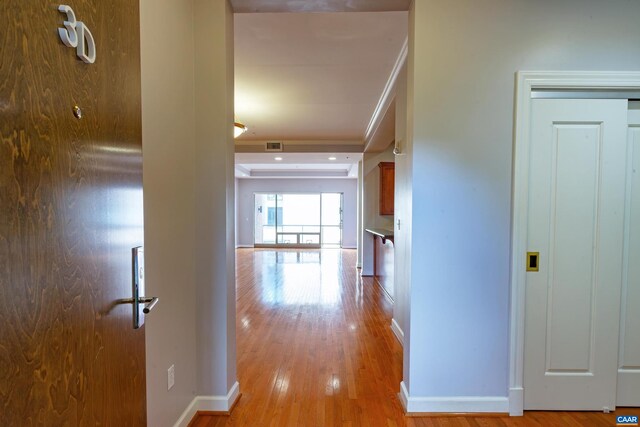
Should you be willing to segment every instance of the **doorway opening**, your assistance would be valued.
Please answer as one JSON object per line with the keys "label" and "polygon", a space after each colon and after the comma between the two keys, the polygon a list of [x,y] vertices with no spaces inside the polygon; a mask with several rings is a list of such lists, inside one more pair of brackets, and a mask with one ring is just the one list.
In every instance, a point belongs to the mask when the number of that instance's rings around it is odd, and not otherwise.
{"label": "doorway opening", "polygon": [[[402,372],[402,352],[389,326],[394,308],[381,289],[361,280],[357,249],[362,236],[362,160],[367,141],[375,137],[388,143],[395,136],[393,123],[380,124],[383,113],[391,110],[392,85],[388,84],[407,37],[407,14],[403,10],[387,13],[355,14],[239,14],[234,17],[235,41],[235,117],[250,129],[235,140],[236,230],[238,379],[252,395],[252,403],[240,402],[235,414],[251,416],[252,423],[300,424],[301,420],[273,414],[268,384],[276,380],[280,404],[300,408],[299,414],[314,414],[322,423],[347,422],[359,425],[372,425],[382,416],[364,413],[362,404],[377,395],[382,398],[371,407],[384,408],[388,424],[400,424],[404,415],[399,399],[388,399],[388,390],[400,384]],[[366,363],[361,350],[366,348],[366,356],[375,355],[375,363]],[[368,376],[384,365],[383,373],[372,381]],[[364,360],[367,367],[352,368]],[[339,404],[341,415],[333,410]]]}
{"label": "doorway opening", "polygon": [[342,248],[343,200],[343,193],[254,193],[254,247],[307,248]]}

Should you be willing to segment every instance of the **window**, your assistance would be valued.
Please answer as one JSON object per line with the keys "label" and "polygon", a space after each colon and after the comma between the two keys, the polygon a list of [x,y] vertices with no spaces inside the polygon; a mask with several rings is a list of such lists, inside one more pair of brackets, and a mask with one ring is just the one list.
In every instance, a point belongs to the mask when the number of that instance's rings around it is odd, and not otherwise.
{"label": "window", "polygon": [[336,247],[340,247],[342,238],[342,193],[313,193],[301,194],[255,193],[254,244],[260,246]]}

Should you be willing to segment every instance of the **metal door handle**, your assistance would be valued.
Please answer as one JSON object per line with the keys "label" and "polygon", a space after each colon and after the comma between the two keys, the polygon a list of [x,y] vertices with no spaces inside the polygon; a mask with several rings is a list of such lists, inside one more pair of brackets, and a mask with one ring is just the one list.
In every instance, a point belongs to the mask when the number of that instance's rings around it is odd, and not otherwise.
{"label": "metal door handle", "polygon": [[157,304],[160,298],[156,297],[141,297],[138,299],[138,303],[142,303],[147,304],[143,309],[143,313],[148,314]]}
{"label": "metal door handle", "polygon": [[117,304],[133,304],[133,325],[134,329],[138,329],[142,324],[141,320],[142,318],[138,310],[139,310],[138,305],[141,304],[147,304],[142,310],[144,314],[148,314],[157,305],[159,298],[157,297],[139,297],[136,302],[136,298],[129,298],[117,300]]}
{"label": "metal door handle", "polygon": [[[159,297],[139,297],[138,300],[138,304],[149,304],[143,308],[143,312],[146,314],[150,312],[155,306],[159,302]],[[134,298],[127,298],[125,299],[121,299],[117,301],[120,304],[134,304],[135,301]]]}

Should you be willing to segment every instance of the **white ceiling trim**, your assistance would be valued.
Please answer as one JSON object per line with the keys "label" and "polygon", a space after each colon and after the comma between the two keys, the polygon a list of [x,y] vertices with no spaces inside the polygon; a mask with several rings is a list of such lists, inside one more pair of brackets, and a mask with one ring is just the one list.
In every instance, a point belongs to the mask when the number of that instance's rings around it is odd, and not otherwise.
{"label": "white ceiling trim", "polygon": [[349,178],[349,170],[254,170],[250,172],[249,177],[254,178]]}
{"label": "white ceiling trim", "polygon": [[236,164],[235,166],[236,172],[237,172],[241,173],[239,174],[250,175],[251,171],[251,170],[247,168],[242,165]]}
{"label": "white ceiling trim", "polygon": [[235,153],[266,153],[266,142],[281,142],[283,148],[282,153],[361,153],[364,148],[363,142],[359,140],[235,140]]}
{"label": "white ceiling trim", "polygon": [[293,179],[302,178],[357,178],[358,162],[363,158],[361,153],[334,153],[330,155],[325,153],[238,153],[235,156],[235,177],[240,178],[289,178]]}
{"label": "white ceiling trim", "polygon": [[334,145],[341,145],[345,146],[362,145],[363,141],[354,139],[350,140],[325,139],[319,140],[290,140],[273,138],[275,139],[236,140],[235,141],[235,145],[239,146],[246,145],[255,145],[260,144],[264,145],[268,142],[279,142],[284,145],[297,146],[304,146],[327,145],[325,144]]}
{"label": "white ceiling trim", "polygon": [[352,0],[348,1],[340,0],[229,0],[235,13],[254,13],[265,12],[269,13],[280,12],[278,13],[304,12],[308,13],[315,12],[361,12],[374,11],[378,12],[387,11],[408,11],[410,4],[410,0]]}
{"label": "white ceiling trim", "polygon": [[408,54],[408,38],[406,38],[400,51],[388,80],[385,86],[369,123],[365,132],[365,151],[367,151],[368,146],[373,136],[383,120],[388,108],[395,96],[395,86],[403,66],[405,64]]}

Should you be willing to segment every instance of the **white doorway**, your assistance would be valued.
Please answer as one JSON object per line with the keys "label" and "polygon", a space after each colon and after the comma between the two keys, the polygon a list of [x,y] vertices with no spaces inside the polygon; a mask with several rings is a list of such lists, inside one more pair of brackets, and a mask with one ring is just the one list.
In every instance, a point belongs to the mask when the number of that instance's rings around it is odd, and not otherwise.
{"label": "white doorway", "polygon": [[[637,138],[631,119],[634,114],[627,99],[595,99],[600,98],[625,98],[620,89],[632,92],[640,88],[640,74],[570,73],[519,73],[516,129],[513,222],[510,403],[511,415],[520,415],[524,409],[569,410],[614,410],[617,405],[640,406],[636,390],[640,390],[640,319],[629,307],[640,305],[640,274],[630,266],[640,239],[640,220],[635,147]],[[558,97],[574,99],[533,99],[536,88],[543,90],[573,90]]]}

